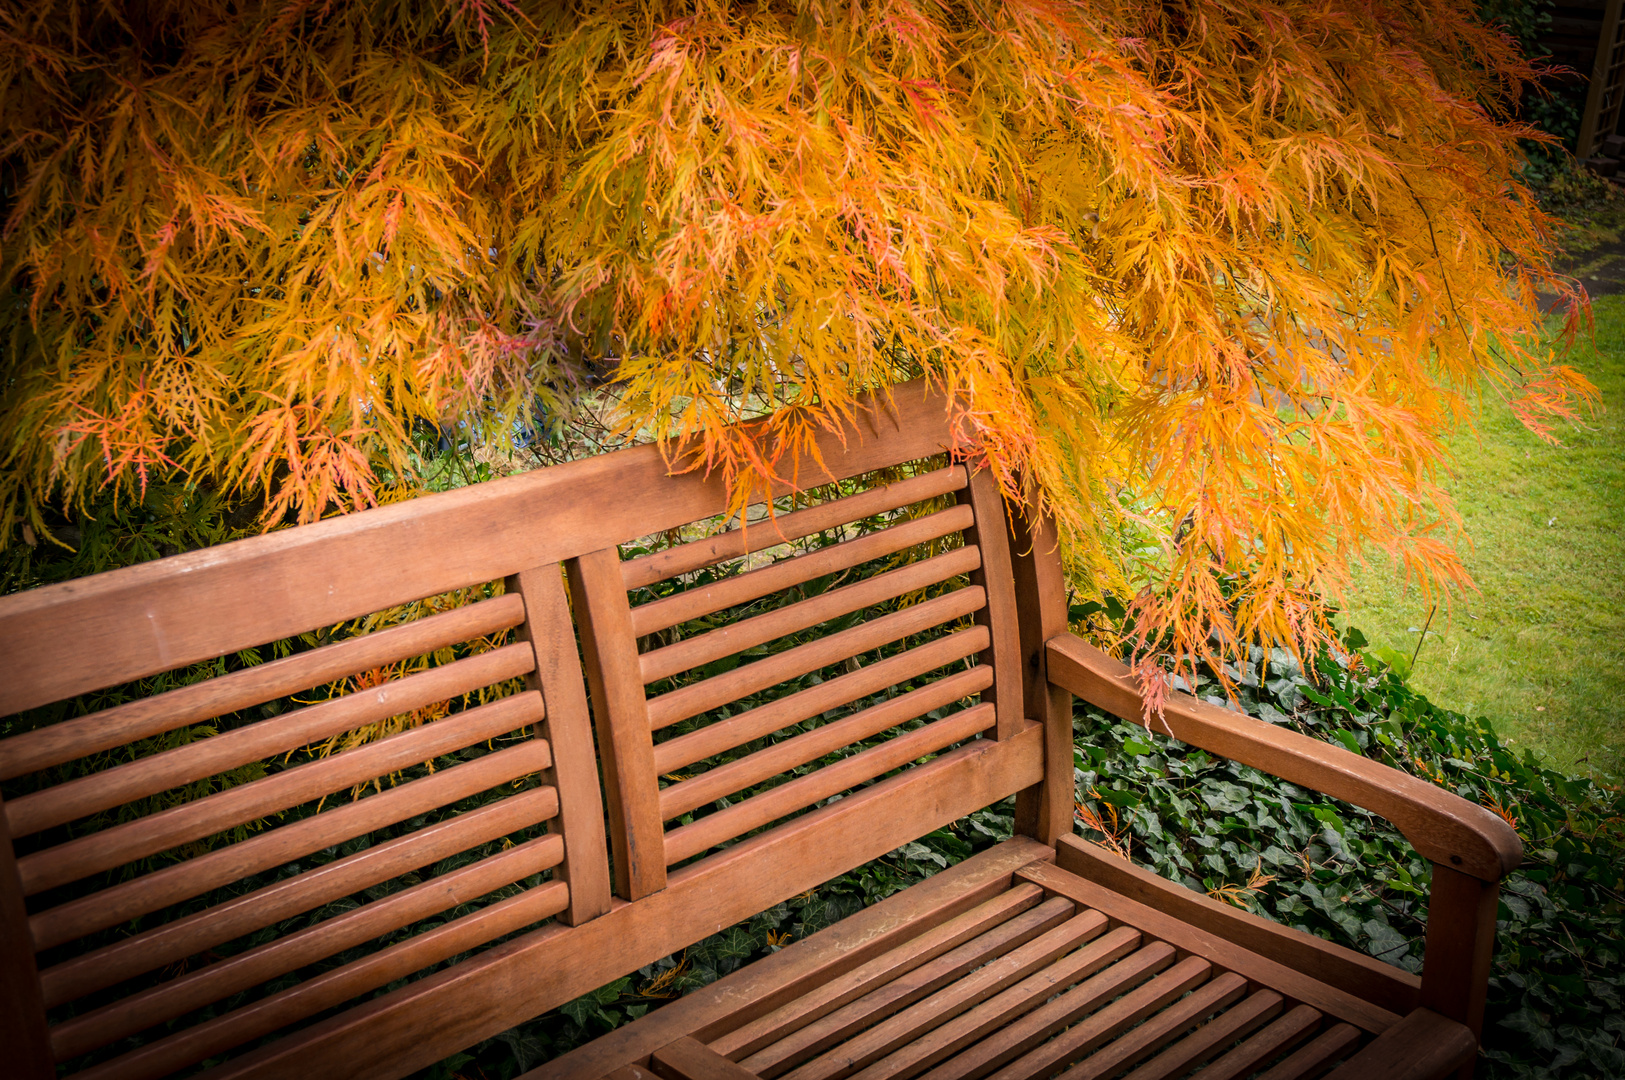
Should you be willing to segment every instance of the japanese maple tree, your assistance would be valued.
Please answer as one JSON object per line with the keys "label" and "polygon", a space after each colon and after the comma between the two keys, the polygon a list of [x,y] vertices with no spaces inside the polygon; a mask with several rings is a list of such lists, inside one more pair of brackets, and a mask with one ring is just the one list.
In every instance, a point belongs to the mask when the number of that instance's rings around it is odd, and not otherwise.
{"label": "japanese maple tree", "polygon": [[[1461,583],[1448,501],[1435,482],[1444,434],[1467,418],[1476,393],[1508,395],[1537,432],[1585,401],[1590,387],[1545,351],[1538,292],[1556,295],[1575,326],[1584,297],[1549,270],[1555,228],[1519,182],[1519,125],[1506,110],[1534,73],[1509,40],[1454,0],[825,0],[415,3],[408,0],[7,0],[0,8],[5,377],[0,425],[0,526],[44,531],[43,507],[176,476],[266,498],[266,522],[313,518],[377,501],[382,476],[411,476],[411,425],[464,421],[497,440],[538,407],[565,412],[588,376],[616,379],[626,433],[672,440],[730,477],[742,503],[767,475],[792,471],[812,432],[849,412],[856,393],[922,375],[947,387],[1009,495],[1042,500],[1060,523],[1079,594],[1129,597],[1145,640],[1210,655],[1252,640],[1311,646],[1327,632],[1322,607],[1363,545],[1383,546],[1426,583]],[[774,419],[747,437],[726,424],[773,409]]]}

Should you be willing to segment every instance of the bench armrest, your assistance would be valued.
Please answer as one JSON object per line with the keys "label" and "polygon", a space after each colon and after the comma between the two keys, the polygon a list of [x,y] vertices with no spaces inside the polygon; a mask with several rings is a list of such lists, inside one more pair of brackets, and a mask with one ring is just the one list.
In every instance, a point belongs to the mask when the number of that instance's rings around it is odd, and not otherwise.
{"label": "bench armrest", "polygon": [[[1180,693],[1169,693],[1163,713],[1151,726],[1181,741],[1368,810],[1392,822],[1420,854],[1431,861],[1488,883],[1497,882],[1522,862],[1522,842],[1513,829],[1494,813],[1431,783],[1298,732],[1286,730]],[[1142,697],[1131,669],[1068,632],[1046,642],[1047,672],[1050,682],[1115,715],[1132,718],[1142,713]]]}

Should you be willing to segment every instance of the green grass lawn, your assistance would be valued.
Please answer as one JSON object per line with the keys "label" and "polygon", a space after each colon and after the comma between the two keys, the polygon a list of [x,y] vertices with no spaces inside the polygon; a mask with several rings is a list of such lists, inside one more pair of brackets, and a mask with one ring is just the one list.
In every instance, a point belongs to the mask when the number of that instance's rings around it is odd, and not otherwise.
{"label": "green grass lawn", "polygon": [[[1582,425],[1560,429],[1561,446],[1547,445],[1523,428],[1502,402],[1489,403],[1476,430],[1454,438],[1455,472],[1448,485],[1472,542],[1461,550],[1480,591],[1457,598],[1448,613],[1441,607],[1416,662],[1412,684],[1440,705],[1489,719],[1506,742],[1534,748],[1551,766],[1618,780],[1625,777],[1625,405],[1625,296],[1607,296],[1595,301],[1596,337],[1578,344],[1569,360],[1599,387],[1602,408]],[[1429,612],[1415,591],[1407,591],[1381,555],[1357,575],[1346,619],[1372,641],[1410,655]]]}

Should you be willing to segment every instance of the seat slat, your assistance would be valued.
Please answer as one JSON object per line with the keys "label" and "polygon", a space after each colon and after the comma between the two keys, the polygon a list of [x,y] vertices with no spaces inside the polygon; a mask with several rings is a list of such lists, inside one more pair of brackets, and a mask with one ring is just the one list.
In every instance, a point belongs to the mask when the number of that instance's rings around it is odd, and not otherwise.
{"label": "seat slat", "polygon": [[1253,1080],[1303,1080],[1321,1075],[1331,1064],[1353,1051],[1360,1041],[1361,1031],[1348,1023],[1342,1023],[1328,1029],[1306,1045],[1258,1076]]}
{"label": "seat slat", "polygon": [[639,605],[632,610],[633,633],[639,637],[800,585],[810,580],[854,567],[968,528],[974,520],[969,506],[959,506],[907,521],[855,538],[774,562],[766,566]]}
{"label": "seat slat", "polygon": [[[1212,964],[1196,956],[1189,956],[1054,1038],[1038,1046],[994,1074],[995,1080],[1026,1080],[1034,1076],[1048,1076],[1065,1064],[1087,1056],[1122,1032],[1208,981],[1214,973]],[[1100,1001],[1087,981],[1060,997],[1059,1003],[1076,994],[1080,1000],[1076,1004],[1093,1008]],[[1112,968],[1102,975],[1111,975]]]}
{"label": "seat slat", "polygon": [[1319,1027],[1322,1017],[1318,1010],[1299,1004],[1270,1025],[1203,1069],[1203,1080],[1239,1080],[1307,1037]]}
{"label": "seat slat", "polygon": [[651,1065],[658,1075],[669,1080],[758,1080],[754,1075],[696,1040],[686,1037],[653,1052]]}
{"label": "seat slat", "polygon": [[548,767],[552,758],[546,740],[533,739],[292,823],[38,913],[29,918],[29,930],[36,949],[42,950],[117,924],[375,830],[382,828]]}
{"label": "seat slat", "polygon": [[1131,1073],[1127,1080],[1171,1080],[1184,1074],[1277,1016],[1283,1007],[1283,1000],[1280,995],[1268,990],[1262,990],[1247,997],[1172,1045]]}
{"label": "seat slat", "polygon": [[540,720],[543,714],[541,694],[525,691],[372,743],[225,790],[194,801],[64,843],[18,860],[19,874],[26,896],[220,832],[266,815],[512,731]]}
{"label": "seat slat", "polygon": [[[1134,990],[1175,962],[1175,951],[1165,943],[1152,941],[1080,984],[1066,990],[1053,999],[942,1064],[928,1074],[929,1080],[964,1080],[982,1076],[1033,1050],[1056,1032],[1121,995]],[[1046,1067],[1052,1071],[1059,1062],[1051,1062]]]}
{"label": "seat slat", "polygon": [[253,706],[347,676],[516,626],[525,615],[518,596],[503,595],[393,627],[251,667],[20,734],[0,742],[0,781]]}
{"label": "seat slat", "polygon": [[968,586],[766,657],[724,673],[649,699],[647,709],[651,729],[658,730],[777,684],[897,640],[970,615],[985,605],[985,590],[976,586]]}
{"label": "seat slat", "polygon": [[785,728],[978,653],[987,647],[990,637],[985,627],[976,626],[956,631],[854,671],[814,685],[656,745],[654,751],[655,772],[664,775]]}
{"label": "seat slat", "polygon": [[557,834],[546,834],[276,939],[73,1018],[50,1029],[52,1050],[58,1061],[67,1060],[348,949],[559,865],[564,856],[564,841]]}
{"label": "seat slat", "polygon": [[371,847],[100,948],[40,971],[46,1007],[51,1007],[188,956],[463,851],[556,816],[560,802],[554,788],[534,788]]}
{"label": "seat slat", "polygon": [[639,662],[642,681],[646,685],[853,612],[871,607],[977,569],[982,564],[979,548],[966,546],[891,570],[752,617],[742,619],[643,654]]}
{"label": "seat slat", "polygon": [[1063,898],[1050,898],[919,967],[897,975],[885,983],[743,1059],[741,1064],[762,1076],[772,1078],[824,1052],[855,1033],[887,1019],[986,964],[1013,951],[1070,919],[1077,908]]}
{"label": "seat slat", "polygon": [[753,1053],[881,986],[895,980],[1029,909],[1042,901],[1042,891],[1033,885],[1020,884],[927,931],[872,960],[813,989],[769,1013],[712,1040],[709,1045],[724,1056],[742,1058]]}
{"label": "seat slat", "polygon": [[759,520],[706,539],[680,545],[622,562],[622,574],[628,591],[769,547],[953,492],[965,486],[967,479],[963,465],[956,465],[817,505]]}
{"label": "seat slat", "polygon": [[668,867],[721,843],[881,775],[914,760],[987,730],[993,722],[993,705],[981,704],[955,713],[757,795],[665,834],[665,857]]}
{"label": "seat slat", "polygon": [[785,1080],[837,1080],[851,1075],[1017,983],[1105,932],[1109,921],[1098,912],[1080,911],[1065,923],[980,968],[898,1014],[852,1038],[788,1074]]}
{"label": "seat slat", "polygon": [[77,1074],[83,1080],[156,1080],[192,1063],[220,1053],[480,945],[558,914],[568,905],[568,888],[563,882],[550,882],[443,924],[356,961],[305,980],[294,986]]}
{"label": "seat slat", "polygon": [[838,749],[873,736],[930,712],[985,690],[994,681],[991,668],[979,666],[953,674],[842,719],[831,722],[663,789],[660,795],[661,815],[665,821],[815,760]]}
{"label": "seat slat", "polygon": [[1120,926],[951,1020],[931,1030],[863,1070],[854,1080],[907,1080],[977,1042],[1039,1006],[1054,995],[1087,978],[1137,949],[1141,934],[1131,928]]}
{"label": "seat slat", "polygon": [[466,658],[358,692],[282,714],[10,800],[2,806],[12,837],[22,836],[306,746],[415,709],[526,674],[534,668],[534,653],[528,644],[516,644]]}
{"label": "seat slat", "polygon": [[1239,1000],[1246,991],[1247,980],[1231,972],[1223,972],[1188,996],[1172,1004],[1132,1030],[1127,1032],[1061,1075],[1072,1080],[1106,1080],[1214,1013]]}

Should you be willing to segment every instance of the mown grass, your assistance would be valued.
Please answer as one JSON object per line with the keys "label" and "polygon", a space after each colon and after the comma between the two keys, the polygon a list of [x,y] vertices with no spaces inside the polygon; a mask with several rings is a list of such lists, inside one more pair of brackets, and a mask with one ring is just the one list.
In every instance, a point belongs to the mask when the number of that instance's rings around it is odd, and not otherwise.
{"label": "mown grass", "polygon": [[[1411,684],[1446,708],[1489,719],[1506,743],[1534,749],[1550,766],[1615,779],[1625,774],[1625,408],[1625,296],[1606,296],[1595,301],[1595,338],[1578,343],[1570,360],[1599,387],[1602,408],[1583,423],[1559,429],[1560,447],[1544,443],[1521,425],[1503,402],[1487,402],[1476,431],[1463,432],[1451,442],[1456,466],[1448,487],[1463,517],[1470,543],[1461,550],[1479,590],[1440,608],[1417,658]],[[1346,622],[1361,629],[1373,643],[1411,656],[1430,611],[1380,557],[1357,574]]]}

